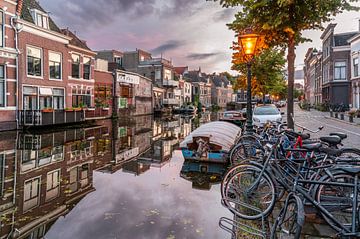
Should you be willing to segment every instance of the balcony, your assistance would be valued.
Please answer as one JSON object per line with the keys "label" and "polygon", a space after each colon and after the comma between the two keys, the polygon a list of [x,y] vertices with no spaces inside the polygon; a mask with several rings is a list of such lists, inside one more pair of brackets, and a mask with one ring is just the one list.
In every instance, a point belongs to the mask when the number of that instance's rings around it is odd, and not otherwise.
{"label": "balcony", "polygon": [[79,123],[85,121],[85,115],[83,110],[78,111],[70,110],[72,111],[59,110],[55,110],[51,112],[46,112],[39,110],[24,110],[19,112],[19,126],[41,126],[54,125],[74,123]]}
{"label": "balcony", "polygon": [[178,99],[163,99],[163,104],[166,105],[179,105],[179,103],[180,103]]}
{"label": "balcony", "polygon": [[168,80],[164,79],[163,82],[163,86],[173,87],[177,87],[179,86],[179,82],[174,80]]}

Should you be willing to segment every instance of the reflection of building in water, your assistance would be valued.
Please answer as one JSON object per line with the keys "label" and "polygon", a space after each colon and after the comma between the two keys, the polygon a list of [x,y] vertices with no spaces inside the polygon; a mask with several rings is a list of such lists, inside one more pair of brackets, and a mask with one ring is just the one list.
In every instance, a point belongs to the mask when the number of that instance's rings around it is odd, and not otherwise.
{"label": "reflection of building in water", "polygon": [[[103,126],[84,129],[76,129],[59,132],[42,134],[29,134],[19,133],[18,138],[14,137],[9,140],[9,133],[6,134],[6,144],[1,139],[0,150],[0,157],[2,174],[1,181],[4,189],[0,209],[2,218],[1,222],[0,237],[29,238],[42,238],[57,218],[67,213],[86,195],[94,190],[92,180],[93,170],[104,165],[111,157],[110,127]],[[12,197],[15,190],[16,198]],[[100,159],[95,163],[94,158]]]}
{"label": "reflection of building in water", "polygon": [[189,161],[184,161],[182,169],[180,173],[180,176],[185,179],[192,182],[192,187],[196,189],[206,190],[210,190],[212,185],[220,183],[222,179],[222,177],[226,171],[226,165],[222,164],[204,163]]}

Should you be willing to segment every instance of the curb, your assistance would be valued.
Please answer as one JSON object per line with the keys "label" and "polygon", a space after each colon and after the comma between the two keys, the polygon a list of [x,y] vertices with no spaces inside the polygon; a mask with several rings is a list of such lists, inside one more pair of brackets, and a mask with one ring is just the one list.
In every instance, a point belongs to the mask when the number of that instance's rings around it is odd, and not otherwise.
{"label": "curb", "polygon": [[338,119],[333,117],[328,116],[324,116],[324,118],[333,120],[335,121],[344,123],[350,125],[359,127],[360,125],[360,124],[355,123],[351,123],[345,120]]}

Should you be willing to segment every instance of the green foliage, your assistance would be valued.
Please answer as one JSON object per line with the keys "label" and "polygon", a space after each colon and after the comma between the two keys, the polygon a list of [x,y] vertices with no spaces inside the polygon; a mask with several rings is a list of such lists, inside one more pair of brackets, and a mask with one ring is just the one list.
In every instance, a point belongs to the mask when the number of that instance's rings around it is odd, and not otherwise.
{"label": "green foliage", "polygon": [[230,29],[234,30],[238,34],[244,32],[250,27],[255,32],[264,37],[264,44],[270,47],[276,46],[284,49],[288,49],[287,57],[288,61],[288,107],[287,111],[288,127],[293,128],[294,126],[291,115],[293,114],[293,95],[294,85],[295,63],[295,48],[298,44],[310,40],[303,37],[302,33],[306,30],[310,30],[323,29],[323,23],[331,20],[333,16],[347,10],[359,10],[351,4],[359,1],[357,0],[307,0],[303,1],[287,0],[214,0],[219,2],[224,7],[233,7],[237,6],[241,9],[235,16],[236,18],[234,22],[228,25]]}
{"label": "green foliage", "polygon": [[[252,66],[252,91],[254,95],[264,95],[269,94],[276,95],[282,98],[284,98],[286,94],[286,90],[287,86],[283,74],[283,68],[286,61],[284,57],[284,52],[276,49],[266,49],[259,55],[255,57]],[[247,85],[247,63],[240,60],[234,59],[233,62],[233,70],[238,70],[241,74],[235,83],[235,89],[246,89]]]}

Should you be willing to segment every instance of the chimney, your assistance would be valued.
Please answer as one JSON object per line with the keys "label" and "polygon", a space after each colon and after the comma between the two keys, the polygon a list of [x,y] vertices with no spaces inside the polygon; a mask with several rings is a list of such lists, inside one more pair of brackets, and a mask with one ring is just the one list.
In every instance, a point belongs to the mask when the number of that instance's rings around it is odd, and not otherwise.
{"label": "chimney", "polygon": [[21,16],[23,5],[23,0],[18,0],[16,12],[16,14],[19,18]]}

